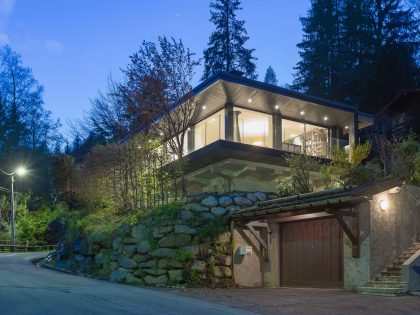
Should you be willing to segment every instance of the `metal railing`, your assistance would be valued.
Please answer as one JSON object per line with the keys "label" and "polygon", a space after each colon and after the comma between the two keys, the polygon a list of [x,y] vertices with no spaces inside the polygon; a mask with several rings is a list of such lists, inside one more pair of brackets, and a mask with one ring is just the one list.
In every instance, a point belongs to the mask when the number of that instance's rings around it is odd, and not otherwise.
{"label": "metal railing", "polygon": [[29,242],[18,242],[17,241],[15,245],[12,245],[10,240],[0,240],[0,252],[20,252],[41,251],[52,251],[57,249],[58,245],[48,244],[29,244]]}

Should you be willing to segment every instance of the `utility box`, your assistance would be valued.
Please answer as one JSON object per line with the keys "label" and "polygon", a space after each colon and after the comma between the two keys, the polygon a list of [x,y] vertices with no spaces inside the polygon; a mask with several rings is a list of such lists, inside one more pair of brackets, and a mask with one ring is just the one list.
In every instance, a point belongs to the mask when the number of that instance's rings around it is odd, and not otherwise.
{"label": "utility box", "polygon": [[251,255],[252,253],[252,246],[240,246],[239,249],[239,254],[240,256]]}

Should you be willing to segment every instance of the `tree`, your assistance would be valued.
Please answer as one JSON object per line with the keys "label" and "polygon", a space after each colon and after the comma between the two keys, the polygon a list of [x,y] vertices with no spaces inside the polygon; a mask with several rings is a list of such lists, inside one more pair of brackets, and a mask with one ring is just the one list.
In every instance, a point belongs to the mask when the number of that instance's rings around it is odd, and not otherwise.
{"label": "tree", "polygon": [[277,85],[278,83],[278,82],[275,71],[274,70],[270,65],[267,69],[264,80],[265,83],[273,85]]}
{"label": "tree", "polygon": [[248,49],[244,46],[249,38],[246,30],[244,26],[245,22],[237,19],[236,12],[242,9],[240,5],[240,0],[216,0],[210,4],[210,9],[211,16],[210,20],[216,26],[216,30],[210,35],[208,47],[204,52],[204,73],[202,79],[206,79],[218,72],[236,70],[242,71],[248,77],[252,79],[257,79],[255,61],[257,60],[253,55],[255,49]]}

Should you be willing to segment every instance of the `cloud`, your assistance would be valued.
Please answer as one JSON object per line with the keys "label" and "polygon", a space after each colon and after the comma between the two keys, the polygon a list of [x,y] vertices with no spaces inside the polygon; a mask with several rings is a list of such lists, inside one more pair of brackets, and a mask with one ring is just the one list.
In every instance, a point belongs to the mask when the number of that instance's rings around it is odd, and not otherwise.
{"label": "cloud", "polygon": [[48,52],[58,54],[62,52],[64,48],[64,44],[61,42],[55,39],[48,39],[44,41],[44,47]]}
{"label": "cloud", "polygon": [[9,43],[9,38],[7,34],[5,33],[0,33],[0,46],[3,45],[5,45]]}

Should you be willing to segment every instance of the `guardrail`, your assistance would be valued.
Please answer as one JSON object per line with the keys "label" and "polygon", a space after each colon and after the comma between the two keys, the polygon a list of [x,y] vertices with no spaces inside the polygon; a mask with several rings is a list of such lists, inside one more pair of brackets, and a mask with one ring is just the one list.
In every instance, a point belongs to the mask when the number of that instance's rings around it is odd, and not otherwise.
{"label": "guardrail", "polygon": [[0,252],[20,252],[41,251],[50,251],[55,250],[57,249],[57,245],[16,245],[4,244],[0,244]]}

